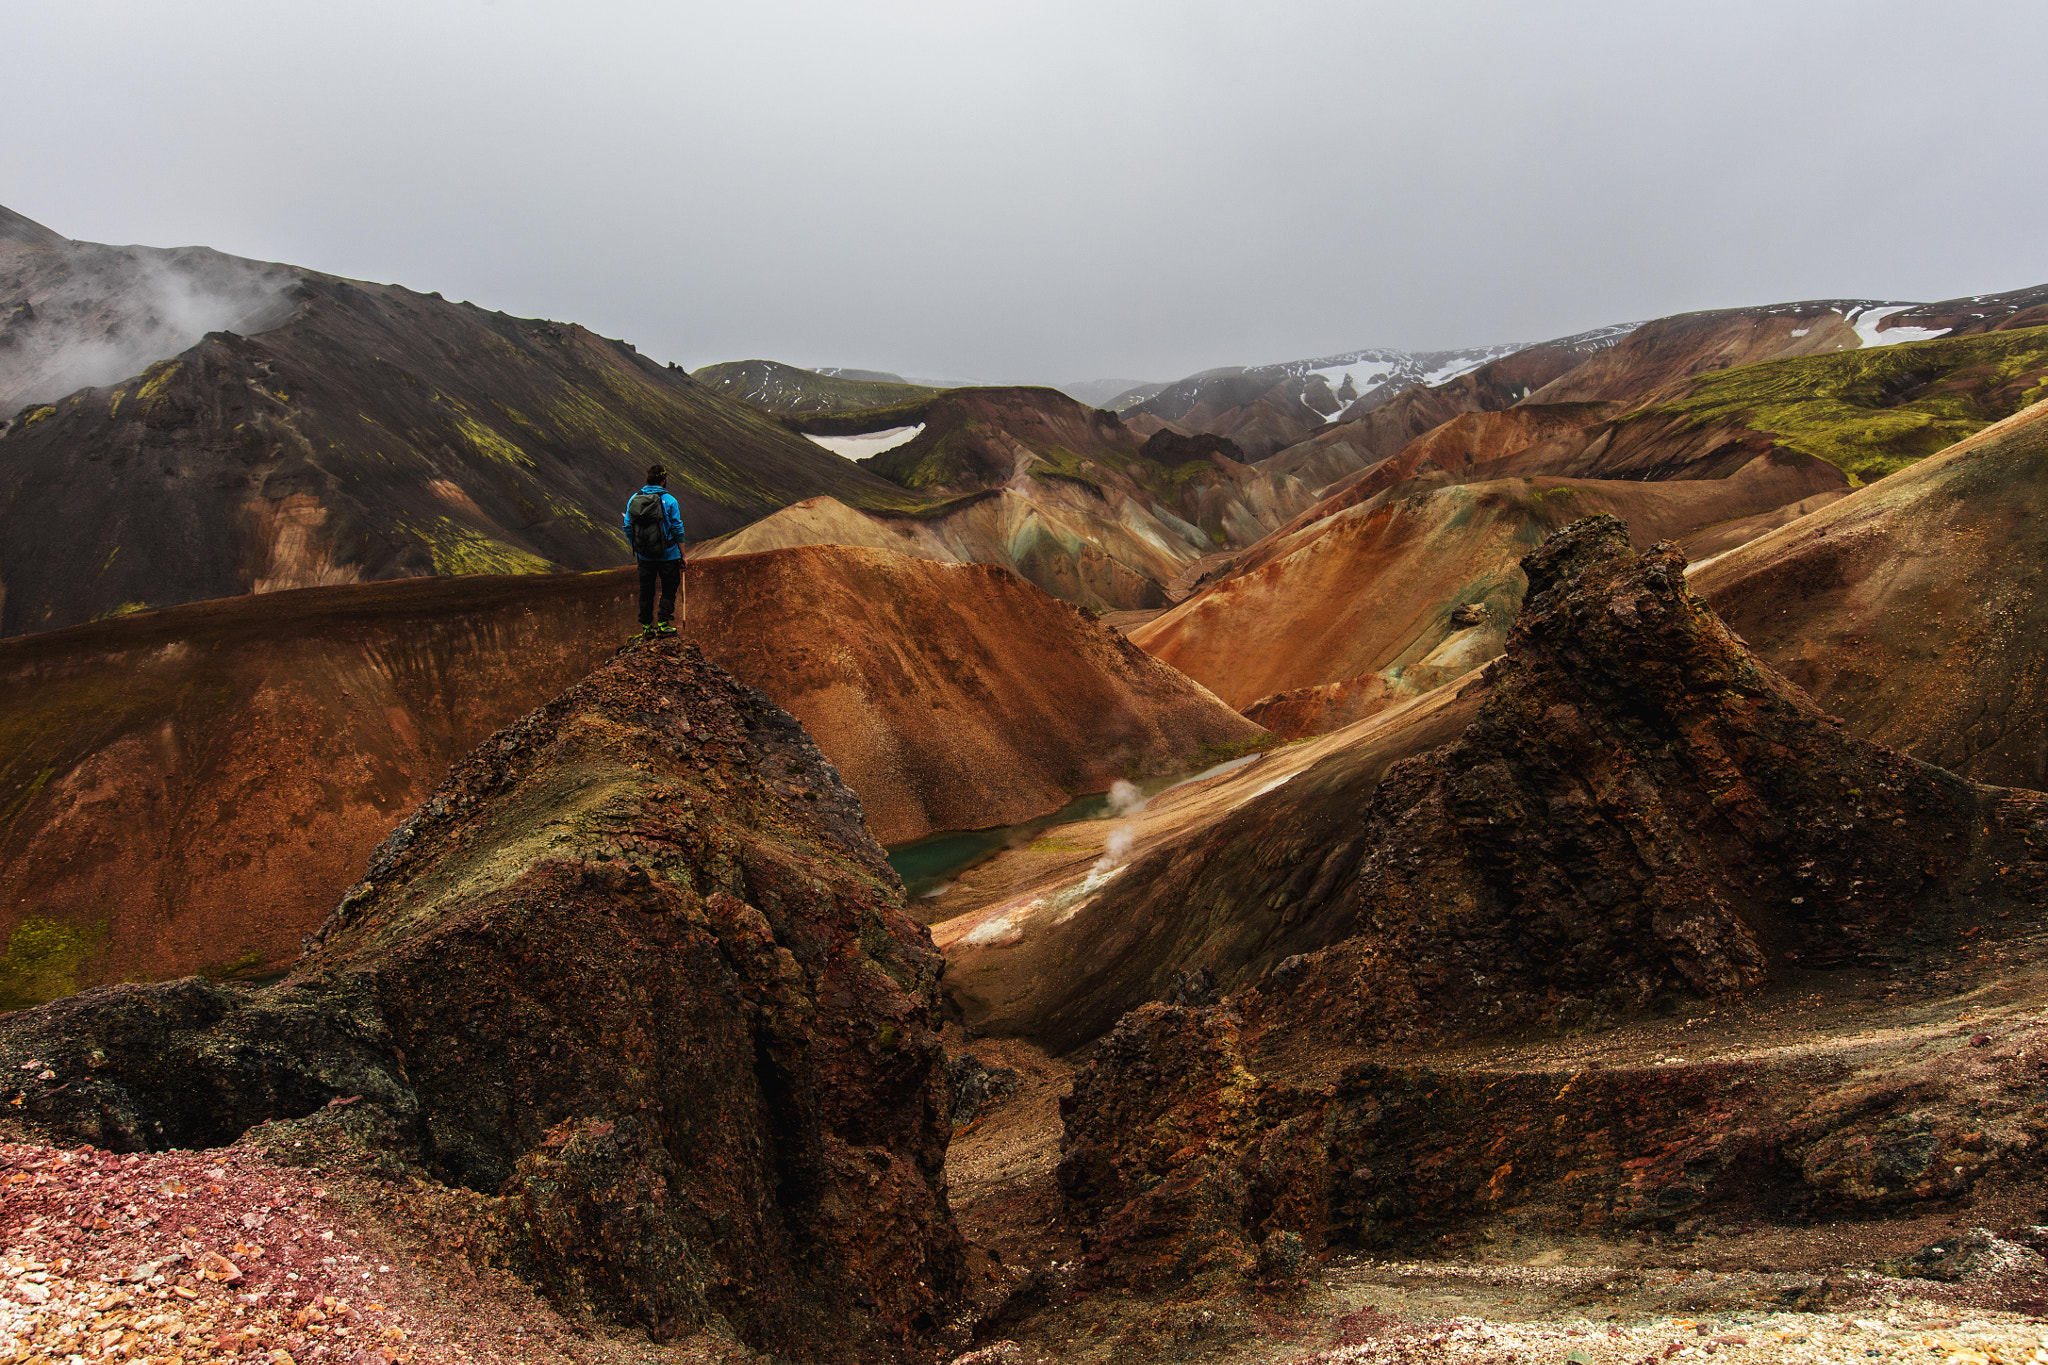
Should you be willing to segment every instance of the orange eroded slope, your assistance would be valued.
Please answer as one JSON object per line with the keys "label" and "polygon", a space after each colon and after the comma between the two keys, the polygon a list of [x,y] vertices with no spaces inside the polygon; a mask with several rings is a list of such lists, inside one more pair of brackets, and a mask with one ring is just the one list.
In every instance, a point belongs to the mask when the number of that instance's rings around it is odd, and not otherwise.
{"label": "orange eroded slope", "polygon": [[[1551,531],[1578,517],[1608,511],[1627,520],[1639,545],[1776,508],[1810,493],[1806,471],[1767,458],[1754,461],[1730,479],[1644,483],[1604,480],[1512,479],[1444,486],[1424,479],[1403,483],[1255,549],[1265,562],[1252,572],[1223,580],[1133,633],[1132,639],[1241,709],[1273,694],[1420,666],[1401,696],[1432,687],[1498,652],[1523,591],[1518,560]],[[1459,628],[1451,618],[1464,603],[1485,604],[1486,624]]]}
{"label": "orange eroded slope", "polygon": [[2048,404],[2038,403],[1964,441],[1694,569],[1690,583],[1763,657],[1856,731],[1983,782],[2048,789]]}
{"label": "orange eroded slope", "polygon": [[1258,731],[1182,676],[1079,610],[990,565],[937,563],[852,547],[811,546],[701,562],[714,589],[692,598],[690,629],[709,657],[767,692],[804,723],[863,800],[870,829],[887,844],[932,831],[1017,822],[1058,807],[1075,794],[1106,789],[1119,776],[1174,770],[1204,746],[1252,738]]}

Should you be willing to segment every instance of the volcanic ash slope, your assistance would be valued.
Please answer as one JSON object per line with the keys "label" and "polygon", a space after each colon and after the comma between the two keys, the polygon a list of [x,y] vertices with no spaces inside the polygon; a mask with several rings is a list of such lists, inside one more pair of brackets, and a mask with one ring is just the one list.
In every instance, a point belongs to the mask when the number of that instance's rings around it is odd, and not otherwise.
{"label": "volcanic ash slope", "polygon": [[0,1019],[0,1057],[19,1088],[16,1113],[48,1137],[122,1150],[226,1145],[245,1133],[272,1150],[364,1143],[397,1174],[470,1192],[499,1258],[564,1306],[667,1336],[708,1329],[804,1358],[894,1359],[944,1314],[960,1283],[961,1249],[943,1194],[947,1086],[938,1036],[938,953],[901,910],[901,888],[861,824],[858,803],[791,716],[676,642],[635,648],[478,749],[384,844],[288,980],[258,992],[189,980],[102,988]]}
{"label": "volcanic ash slope", "polygon": [[575,324],[513,318],[428,294],[202,252],[0,238],[0,391],[34,403],[0,412],[0,634],[46,630],[136,609],[243,593],[419,575],[608,568],[620,561],[619,508],[648,465],[663,462],[693,536],[725,532],[803,498],[827,493],[851,505],[908,507],[918,500],[796,435],[765,415]]}
{"label": "volcanic ash slope", "polygon": [[1201,753],[1253,741],[1262,733],[1198,685],[1079,610],[994,565],[935,563],[880,551],[837,546],[812,546],[700,562],[709,590],[691,597],[690,630],[712,658],[774,696],[809,726],[863,800],[875,836],[890,844],[937,830],[1015,823],[1054,810],[1079,793],[1106,790],[1117,778],[1169,773],[1199,765]]}

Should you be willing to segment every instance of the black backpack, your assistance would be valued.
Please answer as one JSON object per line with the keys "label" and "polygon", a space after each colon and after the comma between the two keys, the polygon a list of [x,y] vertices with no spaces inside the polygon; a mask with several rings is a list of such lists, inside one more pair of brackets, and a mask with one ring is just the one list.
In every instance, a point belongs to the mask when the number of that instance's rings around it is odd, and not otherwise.
{"label": "black backpack", "polygon": [[633,496],[627,508],[631,526],[631,539],[636,556],[647,559],[661,559],[677,541],[669,533],[663,508],[665,494],[642,491]]}

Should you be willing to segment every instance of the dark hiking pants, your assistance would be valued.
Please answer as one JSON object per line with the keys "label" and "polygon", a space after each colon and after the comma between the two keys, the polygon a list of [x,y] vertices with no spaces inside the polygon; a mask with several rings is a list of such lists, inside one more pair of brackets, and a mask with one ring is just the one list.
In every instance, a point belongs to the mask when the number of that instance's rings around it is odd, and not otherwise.
{"label": "dark hiking pants", "polygon": [[[643,627],[657,621],[672,622],[683,571],[682,560],[643,561],[638,561],[639,577],[639,622]],[[661,588],[660,609],[658,619],[654,614],[656,578]]]}

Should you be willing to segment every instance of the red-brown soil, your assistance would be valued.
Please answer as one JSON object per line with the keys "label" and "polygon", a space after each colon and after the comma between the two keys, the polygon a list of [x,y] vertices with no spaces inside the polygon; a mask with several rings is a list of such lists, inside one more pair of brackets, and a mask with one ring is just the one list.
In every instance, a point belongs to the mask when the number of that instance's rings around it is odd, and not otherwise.
{"label": "red-brown soil", "polygon": [[701,561],[714,587],[692,601],[690,631],[713,659],[775,697],[803,721],[863,800],[876,837],[890,844],[936,830],[1014,823],[1058,807],[1075,794],[1106,789],[1116,778],[1182,770],[1205,746],[1226,746],[1257,737],[1258,730],[1114,631],[997,567],[969,564],[937,564],[869,550],[807,546],[796,550]]}
{"label": "red-brown soil", "polygon": [[2048,790],[2048,669],[2041,644],[2048,639],[2048,404],[2038,404],[1936,455],[1695,568],[1691,584],[1763,657],[1857,731],[1980,781]]}
{"label": "red-brown soil", "polygon": [[109,980],[272,969],[289,962],[359,872],[370,850],[445,774],[448,764],[510,720],[563,690],[611,654],[631,621],[631,574],[423,579],[290,592],[194,604],[0,643],[0,800],[0,927],[15,934],[26,917],[67,926],[77,945],[11,985],[37,999]]}
{"label": "red-brown soil", "polygon": [[[89,1358],[268,1362],[352,1361],[367,1365],[451,1365],[470,1361],[627,1362],[653,1358],[650,1342],[566,1321],[524,1284],[477,1267],[457,1252],[465,1229],[447,1214],[433,1233],[398,1215],[392,1186],[343,1171],[320,1171],[247,1141],[220,1151],[138,1154],[22,1143],[0,1144],[0,1304],[0,1350],[23,1360]],[[690,1342],[677,1359],[706,1360],[752,1357],[735,1342]]]}
{"label": "red-brown soil", "polygon": [[[384,834],[436,784],[456,756],[607,659],[632,627],[634,574],[448,578],[306,590],[186,606],[0,643],[0,932],[13,933],[27,917],[67,927],[64,949],[13,984],[38,999],[100,981],[204,971],[268,971],[292,959]],[[1108,628],[996,568],[931,564],[875,551],[816,548],[695,561],[687,576],[685,630],[716,660],[796,713],[865,801],[870,830],[891,843],[929,832],[1025,820],[1126,775],[1186,768],[1204,746],[1252,737],[1257,729]]]}

